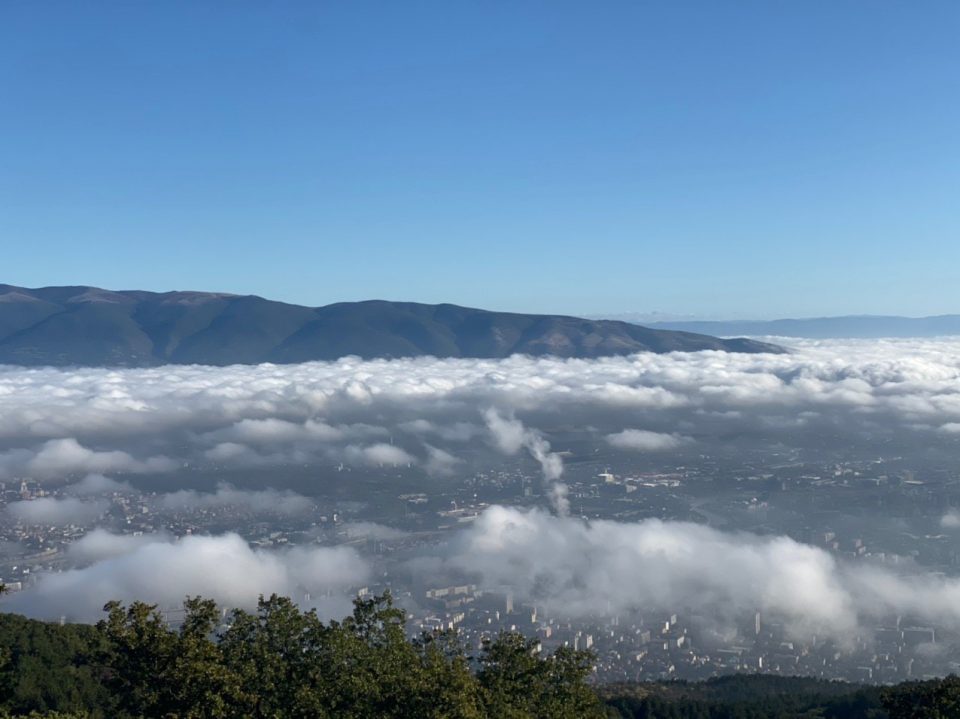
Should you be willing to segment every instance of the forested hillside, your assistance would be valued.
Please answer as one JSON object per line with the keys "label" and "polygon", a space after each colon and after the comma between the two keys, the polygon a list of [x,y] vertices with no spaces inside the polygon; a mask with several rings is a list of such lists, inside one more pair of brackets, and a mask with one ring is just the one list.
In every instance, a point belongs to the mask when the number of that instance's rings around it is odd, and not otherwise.
{"label": "forested hillside", "polygon": [[186,617],[178,629],[171,629],[154,607],[140,603],[107,605],[107,617],[95,627],[50,625],[7,615],[3,619],[2,693],[0,707],[16,715],[36,711],[73,712],[80,716],[119,718],[146,717],[217,719],[409,717],[413,718],[548,717],[603,717],[602,703],[586,681],[591,671],[591,654],[564,648],[547,657],[533,651],[534,642],[514,633],[493,637],[477,656],[469,656],[453,635],[440,634],[411,641],[405,635],[404,615],[387,596],[356,600],[353,614],[341,622],[324,623],[312,612],[302,612],[288,599],[275,596],[262,600],[255,614],[238,610],[226,615],[211,601],[194,598],[185,603]]}
{"label": "forested hillside", "polygon": [[492,637],[479,652],[467,651],[452,633],[407,639],[403,612],[386,596],[356,600],[353,614],[340,622],[323,622],[312,612],[304,612],[284,597],[262,599],[256,612],[223,612],[211,600],[187,599],[183,624],[171,629],[156,608],[143,603],[107,605],[106,618],[96,626],[48,624],[13,615],[0,615],[0,717],[198,719],[371,718],[619,719],[943,719],[960,716],[960,680],[955,677],[882,689],[809,679],[762,676],[732,676],[700,683],[666,682],[590,687],[592,654],[563,647],[548,655],[536,651],[536,642],[512,633]]}
{"label": "forested hillside", "polygon": [[389,358],[418,356],[496,358],[517,354],[587,358],[623,355],[634,353],[715,350],[734,352],[781,352],[782,348],[741,338],[726,340],[689,333],[647,329],[630,323],[582,319],[577,317],[494,312],[453,305],[379,301],[339,303],[316,308],[287,304],[258,297],[196,292],[111,291],[92,287],[51,287],[32,289],[0,284],[0,364],[25,365],[146,367],[167,364],[197,364],[216,365],[307,362],[355,355],[367,358]]}

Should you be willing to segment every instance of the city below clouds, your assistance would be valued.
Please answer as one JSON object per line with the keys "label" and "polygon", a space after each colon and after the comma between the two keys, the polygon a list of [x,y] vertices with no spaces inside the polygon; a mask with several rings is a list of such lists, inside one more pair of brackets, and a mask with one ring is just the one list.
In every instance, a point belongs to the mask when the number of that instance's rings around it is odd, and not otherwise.
{"label": "city below clouds", "polygon": [[[274,487],[275,470],[286,466],[396,468],[449,483],[477,457],[524,458],[542,476],[543,509],[490,506],[435,547],[409,559],[405,571],[417,576],[466,577],[491,590],[510,585],[519,597],[570,616],[676,606],[721,628],[738,613],[762,609],[797,632],[829,631],[850,638],[867,618],[903,611],[960,628],[960,584],[908,564],[899,570],[851,565],[819,548],[782,536],[727,531],[687,522],[590,520],[571,515],[563,454],[568,436],[595,449],[637,457],[707,453],[730,438],[787,447],[888,442],[890,446],[954,447],[960,434],[960,340],[796,341],[788,354],[681,353],[584,360],[536,359],[518,356],[503,360],[415,359],[224,367],[169,366],[144,370],[0,368],[0,475],[5,482],[26,478],[45,487],[68,487],[65,495],[10,502],[3,520],[21,525],[96,525],[108,506],[104,493],[135,493],[139,479],[150,477],[159,511],[212,510],[229,505],[253,514],[305,516],[316,509],[308,488]],[[206,594],[230,605],[251,606],[262,592],[343,598],[376,572],[371,559],[348,547],[252,548],[236,534],[120,536],[95,528],[70,548],[71,569],[44,577],[6,602],[8,608],[35,616],[95,619],[106,600],[141,598],[174,605],[187,595]],[[224,482],[212,490],[177,486],[172,479],[183,466],[261,472],[261,487],[242,489]],[[374,522],[348,523],[346,536],[359,541],[403,538],[406,533]],[[955,510],[944,510],[941,526],[948,533],[960,527]]]}

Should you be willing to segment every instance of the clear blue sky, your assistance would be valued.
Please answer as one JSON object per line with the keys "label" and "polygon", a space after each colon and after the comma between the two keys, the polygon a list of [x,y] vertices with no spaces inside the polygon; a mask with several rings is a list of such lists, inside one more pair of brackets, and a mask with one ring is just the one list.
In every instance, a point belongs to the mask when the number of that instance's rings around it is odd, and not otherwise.
{"label": "clear blue sky", "polygon": [[0,282],[26,285],[91,284],[113,288],[225,290],[311,304],[376,297],[466,304],[498,309],[584,313],[661,311],[710,317],[764,317],[871,312],[917,314],[960,311],[960,3],[955,0],[638,1],[234,2],[4,0],[0,16]]}

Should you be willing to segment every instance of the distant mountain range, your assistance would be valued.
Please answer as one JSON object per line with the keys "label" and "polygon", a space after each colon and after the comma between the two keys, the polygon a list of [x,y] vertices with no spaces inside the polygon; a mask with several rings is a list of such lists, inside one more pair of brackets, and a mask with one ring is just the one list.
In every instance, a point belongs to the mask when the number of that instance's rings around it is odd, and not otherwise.
{"label": "distant mountain range", "polygon": [[943,315],[917,318],[894,316],[863,315],[797,319],[783,319],[767,321],[664,321],[651,323],[645,326],[657,329],[701,333],[724,337],[735,336],[776,336],[821,339],[838,338],[925,337],[960,335],[960,315]]}
{"label": "distant mountain range", "polygon": [[779,347],[746,339],[723,340],[698,334],[645,328],[631,323],[560,316],[492,312],[446,304],[435,305],[381,301],[339,303],[316,308],[293,305],[250,296],[197,292],[112,291],[85,286],[30,289],[0,284],[0,363],[21,365],[150,366],[170,363],[219,365],[329,360],[349,355],[371,358],[419,356],[497,358],[517,353],[587,358],[643,352],[718,350],[750,353],[783,351]]}

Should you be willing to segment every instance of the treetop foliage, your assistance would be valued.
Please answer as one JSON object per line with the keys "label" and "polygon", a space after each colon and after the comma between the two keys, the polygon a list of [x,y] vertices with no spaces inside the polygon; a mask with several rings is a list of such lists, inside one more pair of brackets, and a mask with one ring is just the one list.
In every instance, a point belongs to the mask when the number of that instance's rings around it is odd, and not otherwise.
{"label": "treetop foliage", "polygon": [[0,613],[0,719],[325,719],[408,719],[877,719],[943,719],[960,717],[960,678],[901,684],[883,689],[810,679],[761,676],[730,676],[699,683],[659,682],[591,688],[592,653],[563,647],[550,654],[542,653],[537,641],[512,632],[493,636],[472,656],[455,633],[443,632],[408,640],[402,612],[388,594],[355,600],[353,613],[341,621],[322,622],[314,611],[303,611],[289,599],[275,595],[261,599],[256,610],[224,612],[211,599],[187,598],[183,623],[173,629],[154,605],[108,603],[105,618],[95,626],[50,624]]}
{"label": "treetop foliage", "polygon": [[178,629],[171,628],[156,607],[139,601],[126,606],[113,601],[104,607],[108,616],[94,627],[53,625],[5,616],[0,629],[23,640],[4,657],[0,706],[12,713],[60,711],[91,717],[187,719],[366,719],[371,717],[420,719],[501,717],[518,719],[604,717],[603,706],[586,681],[592,671],[592,655],[564,648],[543,656],[535,643],[507,632],[490,639],[476,656],[469,656],[454,633],[441,633],[408,640],[402,612],[388,594],[355,600],[353,613],[341,622],[323,623],[313,611],[302,611],[290,599],[274,595],[261,599],[255,613],[237,609],[225,615],[213,601],[196,597],[184,601],[185,617]]}

